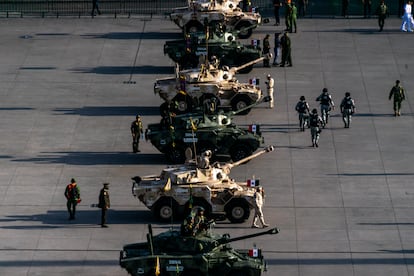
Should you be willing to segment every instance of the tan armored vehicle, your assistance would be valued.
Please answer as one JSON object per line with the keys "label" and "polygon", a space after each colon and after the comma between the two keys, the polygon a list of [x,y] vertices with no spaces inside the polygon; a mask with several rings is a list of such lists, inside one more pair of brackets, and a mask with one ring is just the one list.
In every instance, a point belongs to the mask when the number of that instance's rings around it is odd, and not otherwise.
{"label": "tan armored vehicle", "polygon": [[235,223],[240,223],[248,219],[250,214],[250,210],[254,203],[254,197],[255,187],[251,187],[246,183],[237,182],[229,177],[230,170],[234,167],[253,159],[265,153],[272,152],[274,149],[273,145],[269,147],[236,162],[223,164],[215,163],[211,165],[209,162],[209,154],[207,150],[197,161],[193,160],[182,165],[170,167],[163,170],[159,176],[147,176],[141,177],[137,176],[133,178],[132,193],[136,197],[147,207],[151,210],[156,217],[162,220],[167,221],[180,217],[184,214],[188,213],[192,207],[199,206],[204,208],[206,216],[223,216]]}
{"label": "tan armored vehicle", "polygon": [[[259,86],[247,83],[239,83],[235,76],[238,71],[261,61],[266,57],[261,57],[241,66],[229,68],[225,65],[222,70],[217,67],[208,64],[204,65],[199,68],[179,71],[175,77],[157,79],[154,85],[154,93],[159,95],[165,102],[160,108],[163,115],[167,107],[171,107],[170,103],[174,103],[175,112],[180,114],[190,112],[193,108],[203,106],[206,101],[211,102],[215,102],[217,107],[222,108],[230,107],[231,110],[237,111],[257,102],[262,98],[263,94]],[[249,109],[241,114],[246,114],[251,110]]]}
{"label": "tan armored vehicle", "polygon": [[204,31],[206,22],[211,25],[217,25],[217,28],[224,29],[231,32],[236,31],[238,32],[238,36],[243,39],[250,37],[254,28],[261,24],[262,20],[260,14],[252,12],[243,12],[238,6],[241,0],[216,0],[212,1],[208,0],[188,0],[188,6],[174,9],[170,16],[171,20],[184,31],[185,34],[191,33],[199,31]]}

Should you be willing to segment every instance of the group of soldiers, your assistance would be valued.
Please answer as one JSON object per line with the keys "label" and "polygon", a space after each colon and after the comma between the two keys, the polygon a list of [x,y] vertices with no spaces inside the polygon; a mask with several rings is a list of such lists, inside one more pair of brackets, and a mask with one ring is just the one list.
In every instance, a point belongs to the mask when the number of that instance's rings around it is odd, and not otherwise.
{"label": "group of soldiers", "polygon": [[[318,110],[315,108],[310,111],[309,105],[306,101],[305,97],[301,95],[299,102],[296,104],[295,109],[299,115],[299,125],[300,131],[305,131],[305,126],[309,126],[311,133],[312,147],[318,147],[319,138],[323,128],[328,124],[330,111],[335,109],[335,105],[333,99],[327,88],[324,88],[321,94],[316,99],[320,104],[320,109],[321,115],[318,114]],[[352,117],[356,110],[355,102],[352,98],[350,92],[346,92],[344,97],[341,102],[340,107],[340,111],[342,115],[342,119],[344,124],[344,128],[349,128],[351,123]],[[393,99],[393,104],[394,116],[401,116],[401,105],[405,98],[405,90],[400,84],[400,80],[396,80],[395,84],[392,88],[389,94],[389,100]]]}

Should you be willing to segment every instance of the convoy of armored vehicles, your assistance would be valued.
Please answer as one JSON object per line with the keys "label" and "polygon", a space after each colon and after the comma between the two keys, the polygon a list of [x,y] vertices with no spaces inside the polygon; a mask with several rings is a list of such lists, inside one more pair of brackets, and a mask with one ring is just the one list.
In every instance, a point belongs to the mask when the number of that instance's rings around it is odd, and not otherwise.
{"label": "convoy of armored vehicles", "polygon": [[273,228],[265,231],[233,238],[228,234],[219,235],[209,232],[195,236],[185,236],[179,231],[169,231],[161,233],[157,235],[153,235],[151,225],[149,225],[149,232],[147,235],[147,242],[136,243],[125,245],[120,253],[119,263],[131,276],[152,276],[156,275],[165,276],[207,276],[211,275],[230,276],[260,276],[266,269],[265,261],[260,249],[253,246],[251,249],[233,249],[230,245],[231,242],[252,238],[264,235],[272,235],[280,233],[278,228]]}

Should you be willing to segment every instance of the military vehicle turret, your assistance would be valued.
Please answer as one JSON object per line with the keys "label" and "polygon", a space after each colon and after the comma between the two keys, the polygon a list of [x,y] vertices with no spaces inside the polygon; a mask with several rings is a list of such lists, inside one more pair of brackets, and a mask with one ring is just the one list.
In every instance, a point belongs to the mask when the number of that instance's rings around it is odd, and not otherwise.
{"label": "military vehicle turret", "polygon": [[179,218],[186,214],[193,206],[200,206],[204,208],[207,217],[224,217],[234,223],[240,223],[248,219],[250,214],[250,210],[254,204],[254,196],[255,188],[245,182],[236,182],[229,176],[230,170],[234,167],[249,161],[265,153],[273,152],[274,146],[268,146],[267,148],[245,158],[233,163],[227,163],[221,164],[217,162],[210,166],[209,160],[190,161],[185,164],[169,167],[163,170],[159,176],[153,176],[133,177],[132,193],[136,197],[160,219],[166,221],[170,221],[175,218]]}
{"label": "military vehicle turret", "polygon": [[253,29],[262,23],[262,19],[259,13],[251,12],[243,12],[238,6],[241,0],[214,1],[192,0],[188,0],[188,7],[175,8],[170,15],[170,19],[179,27],[183,30],[184,34],[200,31],[203,31],[207,22],[211,25],[220,25],[227,31],[237,31],[239,38],[247,38],[251,36]]}
{"label": "military vehicle turret", "polygon": [[[168,41],[164,44],[164,54],[168,55],[173,61],[179,64],[180,68],[185,69],[198,67],[200,59],[207,57],[208,61],[213,56],[217,57],[221,66],[240,66],[261,57],[261,52],[260,43],[246,44],[242,44],[236,40],[234,34],[225,32],[209,32],[207,36],[204,32],[198,32],[187,35],[184,39]],[[252,65],[239,70],[240,73],[247,73],[251,71],[254,65]]]}
{"label": "military vehicle turret", "polygon": [[246,83],[239,83],[234,75],[239,71],[263,60],[264,56],[254,60],[237,67],[228,68],[226,65],[221,69],[208,64],[204,65],[200,68],[179,71],[175,77],[157,79],[154,85],[154,93],[159,95],[165,102],[160,107],[161,114],[164,114],[168,106],[174,106],[174,112],[180,114],[190,112],[193,108],[203,106],[206,101],[214,101],[219,108],[229,108],[234,111],[244,109],[245,112],[239,114],[246,114],[251,110],[244,108],[259,101],[263,95],[260,87],[254,84]]}
{"label": "military vehicle turret", "polygon": [[228,234],[221,235],[210,233],[194,237],[190,236],[184,236],[178,231],[172,231],[164,232],[154,236],[152,233],[152,227],[149,225],[149,232],[147,235],[147,242],[136,243],[125,245],[120,253],[120,266],[128,271],[131,276],[151,276],[155,275],[166,276],[207,276],[211,275],[224,276],[260,276],[266,269],[264,258],[260,249],[256,248],[248,249],[233,249],[230,245],[231,242],[252,238],[264,235],[273,235],[279,233],[279,228],[273,228],[266,231],[251,234],[233,238]]}
{"label": "military vehicle turret", "polygon": [[[262,102],[248,106],[235,112],[234,111],[226,113],[220,112],[210,115],[204,112],[196,112],[173,116],[169,113],[163,117],[160,123],[149,124],[145,132],[145,138],[171,161],[176,164],[184,163],[185,159],[185,152],[186,148],[195,146],[198,152],[202,152],[206,150],[211,150],[214,157],[218,155],[223,155],[230,156],[233,161],[237,161],[252,154],[260,145],[264,143],[264,139],[261,134],[259,125],[251,124],[248,129],[243,129],[233,124],[231,118],[234,115],[245,111]],[[264,97],[263,100],[268,100],[268,97]]]}

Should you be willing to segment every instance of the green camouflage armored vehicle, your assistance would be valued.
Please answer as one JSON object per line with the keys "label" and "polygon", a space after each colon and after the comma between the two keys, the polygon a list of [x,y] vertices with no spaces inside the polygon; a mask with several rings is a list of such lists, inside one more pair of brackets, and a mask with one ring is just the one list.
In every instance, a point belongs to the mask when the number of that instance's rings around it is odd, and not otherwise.
{"label": "green camouflage armored vehicle", "polygon": [[223,30],[230,32],[237,31],[239,38],[244,39],[250,37],[254,29],[263,22],[259,13],[251,12],[243,12],[238,6],[241,0],[216,1],[188,0],[188,7],[175,8],[170,15],[170,19],[187,34],[204,30],[207,21],[210,25],[220,25]]}
{"label": "green camouflage armored vehicle", "polygon": [[228,234],[219,235],[211,233],[202,234],[195,236],[186,236],[181,234],[180,231],[169,231],[153,236],[151,226],[149,226],[149,232],[147,235],[147,242],[137,243],[125,245],[120,253],[120,266],[126,270],[133,276],[152,276],[156,275],[163,276],[210,276],[214,275],[219,276],[259,276],[266,270],[266,266],[264,258],[260,249],[256,248],[248,249],[234,249],[229,245],[232,242],[257,237],[263,235],[273,235],[279,233],[279,228],[273,228],[266,231],[233,238]]}
{"label": "green camouflage armored vehicle", "polygon": [[274,146],[268,146],[268,147],[252,155],[233,163],[220,163],[216,162],[210,165],[210,158],[202,154],[202,157],[190,160],[184,164],[170,167],[163,169],[160,175],[143,176],[141,177],[137,176],[133,177],[132,194],[137,198],[149,209],[153,212],[154,216],[163,221],[170,221],[182,217],[187,214],[190,209],[195,206],[203,207],[206,217],[215,217],[226,218],[233,223],[240,223],[246,221],[249,217],[251,208],[254,204],[255,187],[248,182],[237,182],[229,176],[230,170],[234,167],[249,161],[265,153],[273,152]]}
{"label": "green camouflage armored vehicle", "polygon": [[[168,41],[164,44],[164,54],[168,55],[171,59],[179,65],[181,69],[196,68],[199,64],[200,58],[207,58],[209,61],[214,55],[218,59],[221,66],[237,67],[261,57],[261,49],[257,42],[252,45],[244,45],[237,41],[236,40],[233,34],[220,32],[209,32],[208,36],[207,34],[198,32],[187,35],[185,39]],[[251,71],[254,65],[252,65],[239,70],[240,73],[247,73]]]}
{"label": "green camouflage armored vehicle", "polygon": [[[237,161],[252,154],[264,141],[260,131],[260,127],[256,125],[250,125],[248,129],[243,129],[238,127],[231,122],[231,116],[238,112],[220,113],[210,115],[202,112],[178,115],[174,115],[164,116],[160,123],[149,124],[145,132],[145,138],[151,142],[160,152],[165,154],[168,159],[174,163],[179,164],[185,162],[185,152],[186,148],[195,146],[198,152],[203,152],[206,150],[211,150],[214,158],[217,155],[225,155],[230,156],[233,161]],[[242,112],[250,108],[255,105],[251,105],[237,111]]]}
{"label": "green camouflage armored vehicle", "polygon": [[159,95],[165,102],[159,107],[162,116],[165,112],[167,107],[174,108],[174,113],[179,114],[187,113],[199,107],[203,107],[206,102],[214,101],[218,109],[228,108],[234,111],[245,110],[241,114],[247,114],[250,110],[250,108],[245,109],[245,107],[259,102],[262,98],[263,94],[258,84],[254,83],[241,83],[236,79],[235,74],[240,70],[263,60],[264,56],[244,64],[238,67],[229,68],[225,66],[221,69],[208,63],[199,68],[178,71],[177,76],[157,79],[154,85],[154,93]]}

